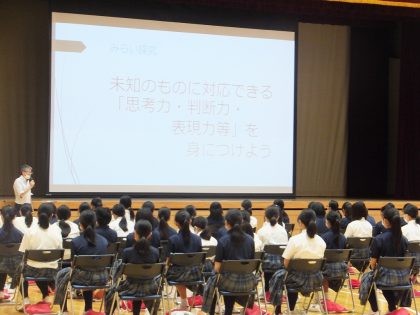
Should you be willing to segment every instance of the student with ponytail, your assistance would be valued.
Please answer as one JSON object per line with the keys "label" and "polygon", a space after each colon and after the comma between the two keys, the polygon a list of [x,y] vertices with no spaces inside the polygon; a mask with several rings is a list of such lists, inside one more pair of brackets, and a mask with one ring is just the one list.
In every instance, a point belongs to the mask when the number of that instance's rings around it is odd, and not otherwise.
{"label": "student with ponytail", "polygon": [[109,208],[108,208],[99,207],[95,209],[95,213],[97,218],[97,222],[96,233],[102,236],[107,239],[108,243],[114,243],[118,241],[117,236],[118,238],[116,231],[115,231],[109,227],[109,222],[110,224],[112,216],[110,211]]}
{"label": "student with ponytail", "polygon": [[199,235],[201,239],[202,245],[203,246],[216,246],[218,242],[217,241],[211,234],[209,229],[207,225],[207,219],[204,217],[200,216],[195,218],[193,223],[194,229],[195,234]]}
{"label": "student with ponytail", "polygon": [[177,234],[176,230],[169,226],[168,222],[170,219],[171,210],[167,207],[161,207],[158,212],[159,224],[157,228],[155,230],[159,232],[160,240],[167,240],[173,235]]}
{"label": "student with ponytail", "polygon": [[[160,235],[158,230],[157,229],[153,229],[153,223],[155,218],[153,216],[151,211],[149,207],[144,207],[146,208],[140,208],[137,212],[135,218],[135,222],[137,222],[140,220],[145,220],[149,222],[152,226],[152,235],[150,240],[151,244],[151,246],[155,247],[157,249],[161,246],[160,243]],[[126,243],[126,247],[130,247],[134,245],[135,241],[135,234],[136,233],[132,232],[127,235]]]}
{"label": "student with ponytail", "polygon": [[125,214],[125,209],[123,205],[121,204],[115,204],[112,209],[113,221],[109,224],[110,228],[116,231],[119,238],[120,237],[125,237],[134,230],[134,222],[131,221],[126,219]]}
{"label": "student with ponytail", "polygon": [[[222,262],[225,260],[236,260],[253,259],[255,254],[254,241],[251,236],[245,233],[242,229],[242,215],[240,209],[230,209],[225,216],[226,224],[227,234],[220,238],[216,247],[215,268],[216,273],[220,273]],[[219,283],[219,289],[235,292],[241,291],[246,292],[254,288],[256,279],[254,274],[247,275],[231,273],[221,273]],[[210,313],[211,315],[215,314],[216,297],[214,293],[216,283],[217,275],[209,278],[204,290],[203,299],[204,297],[202,311]],[[232,315],[234,305],[236,301],[245,307],[248,303],[248,300],[238,296],[224,296],[225,308],[224,315]]]}
{"label": "student with ponytail", "polygon": [[[125,248],[123,252],[122,263],[139,264],[153,264],[159,262],[159,250],[150,245],[150,241],[152,234],[152,226],[148,220],[140,220],[136,222],[134,232],[134,239],[135,241],[132,247]],[[139,281],[128,278],[122,281],[118,287],[114,285],[106,294],[106,314],[112,314],[111,308],[113,297],[116,292],[123,292],[127,295],[138,296],[156,294],[158,290],[158,284],[160,279],[155,279],[151,281]],[[133,302],[133,315],[140,315],[142,301],[138,300]],[[153,301],[143,301],[150,313],[153,304]],[[159,307],[159,303],[155,307],[156,313]]]}
{"label": "student with ponytail", "polygon": [[[326,248],[326,244],[322,238],[317,235],[316,213],[311,209],[304,209],[299,215],[297,221],[298,228],[301,228],[301,233],[290,238],[283,255],[284,261],[284,267],[288,267],[290,260],[295,259],[322,259]],[[287,278],[287,285],[292,288],[306,295],[313,291],[315,286],[319,287],[322,283],[322,276],[321,272],[311,273],[300,273],[289,271]],[[275,307],[275,314],[281,314],[281,304],[283,292],[284,278],[286,273],[286,269],[279,269],[273,276],[270,282],[270,301]],[[288,292],[288,298],[290,306],[290,310],[293,311],[295,307],[298,295],[298,292]]]}
{"label": "student with ponytail", "polygon": [[135,220],[135,213],[133,209],[132,208],[132,201],[131,197],[127,195],[123,195],[122,197],[121,195],[119,202],[124,206],[125,210],[125,216],[127,220],[127,221],[131,221],[134,222]]}
{"label": "student with ponytail", "polygon": [[73,222],[69,220],[71,216],[71,212],[70,208],[66,205],[62,205],[57,208],[57,217],[58,221],[52,225],[59,227],[63,238],[72,238],[72,239],[76,237],[80,234],[78,225]]}
{"label": "student with ponytail", "polygon": [[[96,233],[95,229],[96,223],[96,216],[93,210],[87,210],[82,212],[80,219],[80,226],[81,234],[72,240],[72,244],[71,255],[72,259],[77,255],[103,255],[107,254],[108,241],[100,235]],[[89,270],[75,269],[71,271],[71,268],[64,268],[57,274],[56,283],[56,287],[55,304],[61,305],[65,302],[64,311],[67,312],[67,306],[66,301],[64,301],[65,292],[70,278],[70,273],[72,272],[72,281],[74,283],[82,285],[103,285],[108,279],[108,274],[107,270]],[[84,308],[85,312],[92,310],[93,295],[93,291],[83,291],[83,295],[85,304]]]}
{"label": "student with ponytail", "polygon": [[[62,249],[62,238],[60,229],[54,226],[50,225],[50,221],[53,211],[53,207],[51,203],[42,203],[38,209],[38,224],[32,224],[31,228],[24,234],[19,251],[23,253],[27,250],[37,250],[58,249]],[[28,260],[26,266],[24,266],[23,273],[28,276],[45,277],[55,277],[59,267],[57,262],[47,262],[47,263]],[[42,294],[43,302],[50,302],[48,298],[48,286],[53,287],[53,284],[49,284],[45,282],[36,282]],[[24,299],[23,304],[25,305],[30,303],[28,296],[28,283],[24,281]]]}
{"label": "student with ponytail", "polygon": [[402,234],[407,238],[409,242],[416,242],[420,241],[420,218],[418,215],[418,208],[414,205],[410,203],[409,203],[405,205],[404,205],[403,209],[404,215],[404,220],[408,223],[404,226],[402,226]]}
{"label": "student with ponytail", "polygon": [[[23,233],[14,226],[13,222],[15,218],[15,209],[11,206],[6,206],[1,209],[1,214],[3,225],[0,229],[0,244],[14,244],[21,243],[23,237]],[[5,298],[4,291],[4,286],[6,282],[7,274],[13,279],[11,288],[12,287],[13,289],[16,285],[18,280],[17,275],[18,266],[22,260],[22,255],[18,253],[18,255],[3,257],[0,262],[0,302]]]}
{"label": "student with ponytail", "polygon": [[38,219],[35,217],[33,217],[32,211],[32,206],[29,204],[25,204],[20,208],[20,212],[21,216],[14,219],[14,224],[16,228],[20,230],[24,235],[28,229],[34,224],[36,225],[38,223]]}
{"label": "student with ponytail", "polygon": [[[408,246],[408,240],[402,235],[401,226],[401,222],[398,210],[392,207],[386,207],[382,213],[382,223],[385,228],[383,232],[375,237],[371,245],[371,254],[370,265],[371,269],[375,269],[377,267],[377,263],[380,257],[401,257],[405,256]],[[409,275],[410,270],[393,270],[392,276],[389,276],[389,270],[383,268],[377,271],[378,273],[376,281],[382,285],[387,286],[401,285],[400,281]],[[398,300],[393,291],[385,290],[382,292],[388,303],[388,308],[389,312],[395,311]],[[368,298],[373,314],[375,315],[379,314],[375,292],[372,289]],[[363,281],[363,277],[359,296],[366,296],[369,292],[371,281]],[[374,272],[373,270],[363,276],[364,277]],[[405,291],[403,295],[408,294],[409,293]]]}
{"label": "student with ponytail", "polygon": [[[175,221],[176,225],[179,229],[178,233],[169,237],[169,245],[168,243],[169,253],[187,253],[202,252],[202,246],[200,237],[190,232],[190,224],[191,218],[188,212],[184,210],[179,210],[175,216]],[[192,267],[171,266],[167,273],[167,279],[169,280],[178,281],[180,278],[184,281],[197,281],[201,276],[201,269],[197,267],[190,268]],[[177,286],[177,290],[181,299],[180,309],[184,310],[188,309],[188,305],[186,291],[186,286]]]}
{"label": "student with ponytail", "polygon": [[[265,213],[265,221],[262,228],[258,230],[257,234],[262,243],[263,249],[265,245],[286,245],[288,242],[288,236],[287,232],[283,226],[278,223],[280,214],[279,211],[279,207],[273,205],[266,208]],[[282,265],[282,260],[279,255],[275,255],[266,254],[264,257],[263,268],[264,272],[265,288],[265,292],[269,292],[269,282],[271,278],[275,271],[279,269]]]}

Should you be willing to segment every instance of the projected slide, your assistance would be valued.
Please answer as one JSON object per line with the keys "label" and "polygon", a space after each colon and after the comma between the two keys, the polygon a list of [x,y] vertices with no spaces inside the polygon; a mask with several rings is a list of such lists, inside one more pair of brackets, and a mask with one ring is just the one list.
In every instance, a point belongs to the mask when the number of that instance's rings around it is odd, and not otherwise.
{"label": "projected slide", "polygon": [[49,192],[206,193],[247,193],[293,193],[294,131],[295,33],[289,32],[236,28],[60,13],[53,13],[52,20],[50,164]]}

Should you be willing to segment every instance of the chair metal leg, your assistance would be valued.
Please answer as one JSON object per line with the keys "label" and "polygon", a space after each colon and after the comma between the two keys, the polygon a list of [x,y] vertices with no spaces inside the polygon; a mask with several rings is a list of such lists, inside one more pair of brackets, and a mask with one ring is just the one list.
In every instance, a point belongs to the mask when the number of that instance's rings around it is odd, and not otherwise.
{"label": "chair metal leg", "polygon": [[317,292],[318,296],[319,304],[322,311],[322,309],[324,310],[326,315],[328,315],[328,310],[326,298],[325,293],[323,289],[323,287],[321,287],[321,293],[323,300],[323,304],[322,302],[319,298],[319,292]]}
{"label": "chair metal leg", "polygon": [[165,286],[166,296],[166,303],[167,301],[168,310],[170,310],[170,307],[169,294],[168,288],[169,286],[167,282]]}
{"label": "chair metal leg", "polygon": [[[350,275],[347,276],[349,276],[348,281],[349,285],[349,289],[351,297],[352,303],[352,311],[350,312],[354,313],[355,311],[355,303],[352,289]],[[337,291],[337,295],[338,297],[338,293]]]}
{"label": "chair metal leg", "polygon": [[[258,289],[257,292],[257,301],[259,309],[259,314],[262,315],[262,312],[260,300],[258,296]],[[267,308],[266,309],[267,311]]]}
{"label": "chair metal leg", "polygon": [[375,290],[374,292],[376,299],[378,307],[378,311],[380,315],[381,313],[381,312],[379,308],[379,299],[378,297],[376,284],[374,281],[373,285],[373,289]]}
{"label": "chair metal leg", "polygon": [[[262,289],[264,300],[264,304],[266,311],[267,309],[267,302],[265,288],[265,280],[263,274],[261,276]],[[258,289],[257,290],[258,292]],[[259,297],[258,298],[259,300]]]}
{"label": "chair metal leg", "polygon": [[417,305],[415,296],[414,287],[412,283],[411,288],[412,296],[412,300],[413,300],[416,312],[416,314],[419,314],[417,307]]}
{"label": "chair metal leg", "polygon": [[[290,313],[291,311],[290,309],[290,305],[288,295],[287,287],[284,285],[284,289],[283,291],[285,292],[287,307],[288,312]],[[281,304],[281,301],[280,302]]]}

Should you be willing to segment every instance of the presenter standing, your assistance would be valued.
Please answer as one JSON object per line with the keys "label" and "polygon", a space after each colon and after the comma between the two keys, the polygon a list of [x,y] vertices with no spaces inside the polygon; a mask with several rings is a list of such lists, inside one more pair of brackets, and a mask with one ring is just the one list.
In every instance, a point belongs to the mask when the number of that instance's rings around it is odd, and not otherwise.
{"label": "presenter standing", "polygon": [[26,164],[20,166],[21,176],[15,180],[13,186],[15,197],[15,211],[18,212],[23,204],[31,204],[31,195],[32,197],[31,189],[35,186],[35,182],[32,178],[32,167]]}

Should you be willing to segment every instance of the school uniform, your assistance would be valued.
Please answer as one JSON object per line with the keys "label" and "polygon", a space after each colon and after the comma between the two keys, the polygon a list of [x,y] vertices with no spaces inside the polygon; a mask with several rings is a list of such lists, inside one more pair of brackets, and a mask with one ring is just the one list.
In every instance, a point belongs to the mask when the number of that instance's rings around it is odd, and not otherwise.
{"label": "school uniform", "polygon": [[[19,278],[19,266],[22,260],[22,253],[17,253],[16,255],[10,256],[0,256],[0,290],[2,291],[4,287],[6,280],[8,274],[12,279],[12,288],[15,287]],[[9,231],[5,231],[4,228],[0,228],[0,244],[16,244],[21,243],[24,234],[15,227],[13,225]]]}
{"label": "school uniform", "polygon": [[39,224],[38,223],[38,218],[34,217],[33,218],[32,223],[30,227],[27,226],[25,222],[25,217],[23,216],[19,217],[16,217],[13,221],[13,225],[24,234],[26,233],[29,228],[33,225]]}
{"label": "school uniform", "polygon": [[[254,288],[256,284],[256,277],[253,273],[247,275],[231,273],[221,273],[218,282],[217,279],[217,275],[211,276],[208,280],[204,290],[202,311],[214,314],[215,310],[216,299],[214,295],[216,284],[219,290],[224,290],[232,292],[247,292]],[[232,240],[230,231],[219,240],[216,249],[215,261],[221,263],[225,260],[236,260],[253,259],[255,254],[254,240],[248,235],[244,233],[244,239],[239,245],[234,243]],[[234,303],[237,302],[243,306],[247,304],[248,300],[246,298],[233,296],[229,297],[224,297],[225,305],[225,314],[230,315],[233,309]]]}
{"label": "school uniform", "polygon": [[258,230],[257,234],[264,246],[267,245],[274,245],[287,244],[288,242],[288,236],[287,232],[284,227],[278,224],[271,226],[270,222],[265,222],[262,228]]}
{"label": "school uniform", "polygon": [[317,215],[315,223],[316,221],[317,234],[320,235],[324,234],[328,229],[326,225],[326,220],[325,216],[321,217],[322,216],[318,216]]}
{"label": "school uniform", "polygon": [[[70,228],[70,232],[69,233],[66,237],[66,238],[70,238],[72,239],[80,235],[80,233],[79,226],[73,222],[69,220],[67,220],[64,222],[68,224]],[[59,221],[55,222],[57,223],[55,223],[51,225],[60,229],[59,225]]]}
{"label": "school uniform", "polygon": [[346,229],[348,225],[351,221],[352,220],[348,217],[344,217],[340,222],[340,229],[342,230],[346,230]]}
{"label": "school uniform", "polygon": [[366,220],[373,226],[371,227],[375,226],[376,223],[374,218],[372,216],[368,215],[366,218]]}
{"label": "school uniform", "polygon": [[251,226],[254,230],[254,232],[257,227],[258,223],[258,222],[257,218],[253,216],[250,216],[250,224]]}
{"label": "school uniform", "polygon": [[128,237],[126,236],[134,231],[134,222],[127,220],[127,231],[125,231],[119,226],[120,222],[122,219],[122,217],[119,217],[114,220],[110,222],[109,227],[115,231],[116,231],[118,237]]}
{"label": "school uniform", "polygon": [[[173,228],[169,226],[168,226],[167,230],[168,238],[172,236],[173,235],[177,234],[177,231]],[[158,233],[160,237],[160,233],[159,226],[152,231]],[[194,232],[195,231],[191,232],[194,233]]]}
{"label": "school uniform", "polygon": [[[321,286],[323,278],[321,272],[312,273],[306,272],[294,272],[293,270],[287,273],[285,269],[279,269],[273,276],[270,282],[270,300],[273,305],[280,306],[282,298],[284,281],[289,288],[295,289],[306,296],[312,292],[315,287]],[[306,228],[301,233],[290,238],[285,250],[283,253],[283,258],[288,260],[295,259],[319,259],[323,258],[326,247],[325,241],[318,235],[316,235],[311,239],[307,234]],[[297,293],[289,293],[288,296],[290,304],[291,310],[294,309],[297,299]],[[286,274],[287,274],[287,278],[285,279]]]}
{"label": "school uniform", "polygon": [[402,234],[406,237],[409,242],[416,242],[420,241],[420,225],[416,223],[416,220],[411,220],[404,226],[402,226],[401,231],[402,229]]}
{"label": "school uniform", "polygon": [[[102,285],[106,283],[109,278],[109,271],[105,269],[101,270],[93,269],[88,269],[72,268],[68,267],[59,271],[56,278],[56,293],[54,299],[54,304],[60,304],[65,303],[64,298],[67,286],[71,275],[73,284],[86,285]],[[95,238],[95,245],[93,246],[89,244],[83,234],[73,239],[72,242],[71,254],[72,258],[77,255],[103,255],[107,254],[108,242],[104,237],[96,233]],[[83,295],[85,300],[85,311],[92,309],[93,291],[83,291]],[[67,309],[66,305],[63,309]]]}
{"label": "school uniform", "polygon": [[372,225],[364,218],[359,219],[361,220],[355,220],[349,223],[344,234],[346,238],[353,237],[372,237]]}
{"label": "school uniform", "polygon": [[[150,241],[151,246],[158,249],[160,246],[160,235],[158,231],[153,229],[152,234]],[[126,243],[126,247],[131,247],[135,244],[134,233],[133,231],[132,233],[128,234],[127,237]]]}
{"label": "school uniform", "polygon": [[107,240],[109,244],[114,243],[116,243],[118,240],[117,232],[112,229],[107,225],[105,226],[97,227],[95,230],[95,232],[103,237]]}
{"label": "school uniform", "polygon": [[227,234],[227,230],[225,226],[224,225],[222,226],[216,230],[214,234],[211,235],[217,240],[218,240]]}
{"label": "school uniform", "polygon": [[208,225],[207,226],[211,233],[213,237],[214,237],[218,240],[222,235],[217,235],[218,230],[223,227],[224,229],[225,222],[223,216],[222,216],[218,218],[212,218],[211,216],[207,217],[208,223]]}

